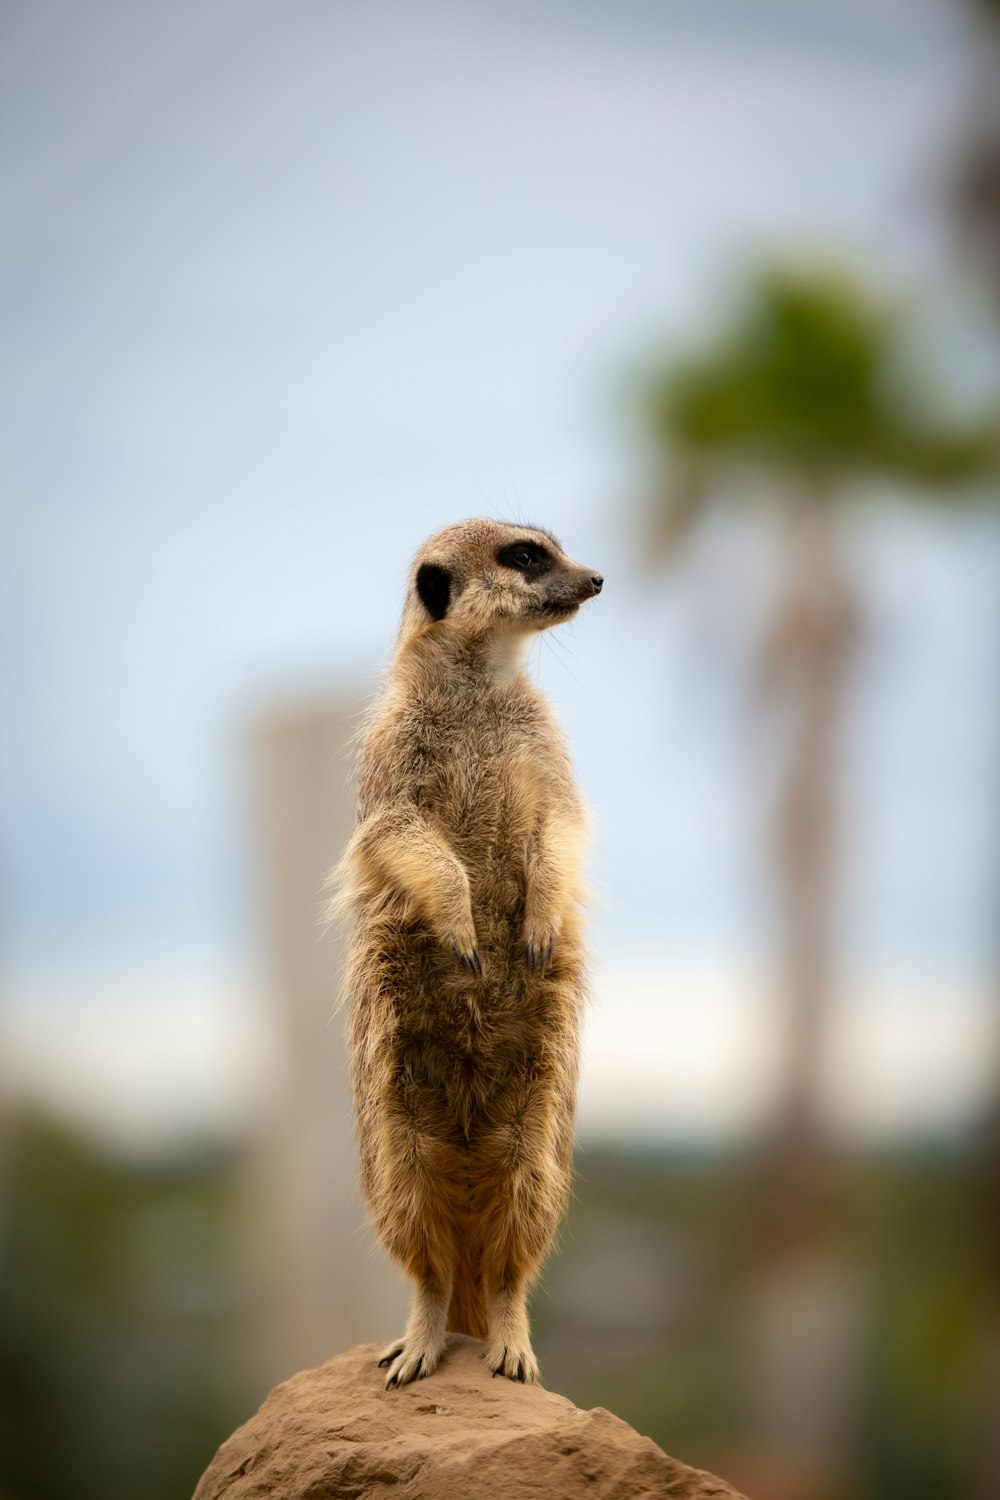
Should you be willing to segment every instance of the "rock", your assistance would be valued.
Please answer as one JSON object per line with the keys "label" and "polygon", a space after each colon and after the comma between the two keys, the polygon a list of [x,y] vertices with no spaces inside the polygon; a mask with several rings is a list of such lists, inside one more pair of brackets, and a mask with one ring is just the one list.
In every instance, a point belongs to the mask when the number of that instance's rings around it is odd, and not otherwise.
{"label": "rock", "polygon": [[490,1375],[483,1358],[484,1344],[463,1336],[450,1334],[448,1352],[435,1375],[388,1393],[377,1365],[378,1345],[360,1346],[274,1388],[256,1414],[220,1447],[197,1487],[194,1500],[393,1500],[502,1500],[585,1496],[598,1500],[668,1497],[672,1500],[743,1500],[728,1485],[708,1474],[687,1468],[602,1407],[584,1411],[540,1386],[524,1386]]}

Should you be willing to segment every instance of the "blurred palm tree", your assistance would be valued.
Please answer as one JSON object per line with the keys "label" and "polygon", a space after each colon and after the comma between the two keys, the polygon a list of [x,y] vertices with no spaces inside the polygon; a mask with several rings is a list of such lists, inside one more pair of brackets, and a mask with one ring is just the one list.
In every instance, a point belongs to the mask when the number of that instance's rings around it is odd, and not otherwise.
{"label": "blurred palm tree", "polygon": [[[822,1045],[831,990],[831,921],[837,743],[850,672],[862,632],[860,601],[842,543],[846,507],[875,485],[942,503],[971,492],[1000,466],[1000,429],[993,423],[957,423],[939,394],[917,380],[907,319],[875,299],[858,281],[830,270],[765,267],[749,278],[730,324],[697,352],[671,359],[648,373],[642,388],[642,413],[657,475],[649,526],[655,553],[664,560],[709,507],[721,501],[777,507],[783,521],[781,579],[764,639],[761,676],[782,698],[790,729],[774,813],[774,842],[783,933],[783,1073],[781,1097],[761,1154],[755,1204],[759,1266],[781,1266],[785,1288],[832,1232],[836,1187],[821,1128],[819,1091]],[[803,1399],[803,1349],[777,1355],[773,1410]],[[818,1443],[826,1413],[803,1418],[798,1438]],[[812,1302],[808,1273],[800,1285],[803,1304]],[[830,1402],[818,1378],[816,1405]],[[815,1350],[817,1369],[830,1351]]]}
{"label": "blurred palm tree", "polygon": [[794,1156],[808,1150],[817,1130],[817,1047],[828,990],[830,959],[829,919],[835,746],[851,659],[861,625],[857,589],[846,568],[840,533],[844,508],[874,483],[943,504],[997,473],[1000,462],[1000,426],[992,422],[958,424],[944,405],[915,380],[906,320],[848,277],[828,270],[763,268],[750,279],[731,325],[702,351],[672,359],[648,374],[643,391],[643,419],[658,465],[651,528],[658,553],[666,556],[710,504],[725,494],[740,502],[777,504],[785,510],[784,578],[766,642],[764,679],[789,690],[795,702],[796,730],[778,806],[775,836],[786,917],[789,1049],[780,1134],[795,1141]]}

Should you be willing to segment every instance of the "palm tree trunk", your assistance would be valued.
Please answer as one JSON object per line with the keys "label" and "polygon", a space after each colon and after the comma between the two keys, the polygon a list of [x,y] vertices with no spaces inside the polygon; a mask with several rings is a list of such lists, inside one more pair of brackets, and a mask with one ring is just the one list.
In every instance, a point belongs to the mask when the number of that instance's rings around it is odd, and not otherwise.
{"label": "palm tree trunk", "polygon": [[761,1437],[785,1463],[791,1484],[804,1497],[846,1494],[847,1478],[835,1474],[845,1452],[851,1357],[858,1312],[855,1279],[839,1248],[836,1170],[822,1120],[821,1072],[832,985],[832,900],[838,741],[856,633],[856,609],[842,566],[832,505],[815,494],[792,511],[788,575],[766,652],[766,671],[788,714],[785,770],[775,810],[775,856],[784,952],[782,978],[782,1077],[775,1113],[758,1160],[755,1187],[756,1268],[751,1295],[751,1344]]}
{"label": "palm tree trunk", "polygon": [[837,761],[847,679],[855,646],[857,611],[844,573],[832,507],[822,498],[793,512],[788,575],[768,651],[768,671],[777,688],[784,688],[791,721],[784,780],[776,808],[775,850],[784,945],[783,977],[784,1047],[782,1087],[774,1133],[780,1145],[777,1187],[784,1204],[776,1204],[779,1234],[805,1228],[804,1215],[815,1211],[809,1186],[824,1148],[820,1098],[822,1058],[832,988],[832,911],[835,844]]}

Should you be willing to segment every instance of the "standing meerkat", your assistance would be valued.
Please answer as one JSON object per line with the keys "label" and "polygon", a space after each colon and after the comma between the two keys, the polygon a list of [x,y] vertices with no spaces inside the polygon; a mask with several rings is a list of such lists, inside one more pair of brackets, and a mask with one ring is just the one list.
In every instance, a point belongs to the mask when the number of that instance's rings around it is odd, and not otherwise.
{"label": "standing meerkat", "polygon": [[528,644],[535,634],[568,619],[602,588],[602,576],[569,560],[551,534],[533,527],[474,519],[441,530],[421,548],[412,566],[397,645],[386,686],[364,729],[358,768],[358,822],[340,868],[341,902],[353,918],[344,988],[350,1004],[349,1040],[363,1184],[378,1237],[414,1283],[407,1332],[381,1354],[388,1389],[431,1374],[438,1365],[448,1329],[488,1340],[487,1360],[492,1371],[523,1382],[537,1379],[525,1299],[568,1203],[585,957],[580,918],[583,811],[563,739],[541,692],[523,673]]}

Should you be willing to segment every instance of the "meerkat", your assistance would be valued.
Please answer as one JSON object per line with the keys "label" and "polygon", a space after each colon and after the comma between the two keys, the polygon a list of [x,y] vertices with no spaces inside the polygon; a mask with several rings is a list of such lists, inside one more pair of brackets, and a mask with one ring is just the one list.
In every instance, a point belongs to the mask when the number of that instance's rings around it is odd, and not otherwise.
{"label": "meerkat", "polygon": [[487,1340],[486,1359],[494,1374],[529,1383],[539,1375],[529,1331],[527,1296],[568,1204],[585,961],[581,914],[584,811],[561,733],[539,688],[524,674],[531,637],[570,618],[603,587],[601,575],[570,560],[547,530],[486,520],[472,520],[445,528],[426,542],[413,561],[397,644],[385,689],[363,729],[358,760],[358,822],[340,867],[341,901],[352,917],[344,988],[362,1181],[377,1235],[414,1284],[407,1330],[380,1357],[389,1390],[434,1373],[450,1330]]}

